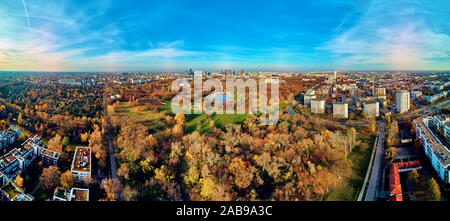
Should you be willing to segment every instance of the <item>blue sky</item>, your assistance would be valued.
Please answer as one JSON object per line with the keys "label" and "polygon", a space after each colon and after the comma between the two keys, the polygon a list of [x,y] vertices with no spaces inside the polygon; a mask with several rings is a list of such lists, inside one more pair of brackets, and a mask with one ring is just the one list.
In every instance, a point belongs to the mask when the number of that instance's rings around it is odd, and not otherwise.
{"label": "blue sky", "polygon": [[[180,0],[148,1],[129,0],[125,1],[113,0],[25,0],[26,12],[22,0],[3,0],[0,4],[0,70],[73,71],[182,71],[188,68],[213,71],[227,69],[258,71],[371,70],[450,70],[450,0],[425,1],[415,0],[353,0],[297,0],[289,1],[239,0]],[[28,12],[29,26],[26,11]]]}

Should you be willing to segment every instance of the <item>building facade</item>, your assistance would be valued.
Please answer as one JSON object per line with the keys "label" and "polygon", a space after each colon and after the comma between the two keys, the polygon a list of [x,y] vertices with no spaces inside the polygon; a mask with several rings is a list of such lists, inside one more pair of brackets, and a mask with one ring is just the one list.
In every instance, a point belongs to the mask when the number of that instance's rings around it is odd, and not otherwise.
{"label": "building facade", "polygon": [[375,101],[373,102],[364,102],[363,107],[365,117],[370,118],[374,117],[378,117],[379,115],[379,102]]}
{"label": "building facade", "polygon": [[430,161],[433,167],[439,176],[445,183],[450,184],[450,152],[447,146],[446,146],[434,135],[432,131],[429,127],[432,118],[428,116],[424,116],[413,120],[414,127],[416,128],[416,135],[420,139],[425,151],[426,155]]}
{"label": "building facade", "polygon": [[396,102],[396,108],[399,113],[403,113],[408,111],[410,108],[410,96],[409,92],[404,90],[405,91],[401,91],[397,92],[396,97],[397,101]]}
{"label": "building facade", "polygon": [[311,101],[311,113],[317,114],[321,114],[325,113],[325,99],[314,99],[312,100]]}
{"label": "building facade", "polygon": [[333,105],[333,118],[348,118],[348,103],[342,102],[334,102]]}
{"label": "building facade", "polygon": [[74,156],[71,169],[72,175],[73,173],[74,180],[81,183],[91,178],[91,151],[90,147],[77,147]]}

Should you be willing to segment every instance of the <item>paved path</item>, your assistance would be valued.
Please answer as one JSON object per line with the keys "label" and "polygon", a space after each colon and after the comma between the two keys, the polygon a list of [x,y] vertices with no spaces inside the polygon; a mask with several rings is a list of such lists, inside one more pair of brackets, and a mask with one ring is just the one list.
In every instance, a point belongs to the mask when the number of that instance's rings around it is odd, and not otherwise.
{"label": "paved path", "polygon": [[366,196],[364,201],[376,201],[378,197],[378,191],[380,188],[382,170],[382,166],[384,155],[384,147],[385,133],[384,129],[385,125],[384,124],[380,124],[380,128],[378,134],[377,148],[375,158],[374,164],[372,168],[372,173],[370,179],[368,188]]}
{"label": "paved path", "polygon": [[106,91],[105,89],[104,100],[105,104],[103,105],[105,106],[104,113],[107,124],[107,129],[108,127],[106,134],[108,150],[109,157],[110,163],[110,174],[112,178],[118,178],[117,171],[117,167],[115,158],[114,154],[113,143],[113,136],[110,131],[109,129],[110,127],[110,120],[108,116],[107,105],[108,105],[106,101],[107,101],[107,96]]}
{"label": "paved path", "polygon": [[41,184],[40,180],[39,183],[35,186],[33,190],[30,194],[34,196],[35,192],[40,188]]}
{"label": "paved path", "polygon": [[358,196],[358,197],[357,201],[361,201],[363,200],[363,196],[367,189],[366,188],[370,174],[370,173],[372,166],[375,155],[377,148],[378,144],[378,135],[376,139],[375,138],[375,143],[373,144],[373,148],[371,156],[367,170],[365,178],[363,182],[363,185]]}

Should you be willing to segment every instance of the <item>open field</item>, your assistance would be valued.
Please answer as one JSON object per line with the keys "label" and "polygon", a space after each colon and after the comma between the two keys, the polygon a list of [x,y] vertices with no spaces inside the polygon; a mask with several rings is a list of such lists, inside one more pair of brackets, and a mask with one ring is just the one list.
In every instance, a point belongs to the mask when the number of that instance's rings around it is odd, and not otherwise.
{"label": "open field", "polygon": [[151,110],[144,106],[131,106],[126,103],[121,103],[118,109],[116,110],[115,111],[115,115],[121,117],[129,117],[137,120],[142,123],[146,126],[155,131],[159,129],[165,129],[165,125],[159,121],[165,117],[165,115],[163,112],[159,112]]}
{"label": "open field", "polygon": [[[186,119],[185,134],[190,133],[198,129],[201,134],[208,132],[211,128],[210,120],[214,120],[214,126],[223,130],[224,130],[228,124],[240,124],[245,121],[248,114],[217,114],[209,115],[202,113],[204,114],[194,114],[186,115]],[[171,107],[171,103],[166,103],[165,105],[161,106],[158,110],[167,114],[172,114]]]}

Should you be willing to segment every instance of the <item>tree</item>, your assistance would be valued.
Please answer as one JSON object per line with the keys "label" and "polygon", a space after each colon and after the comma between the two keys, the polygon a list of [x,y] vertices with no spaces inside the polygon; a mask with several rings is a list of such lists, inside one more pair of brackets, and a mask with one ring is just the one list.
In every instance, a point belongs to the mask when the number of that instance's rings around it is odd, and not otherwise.
{"label": "tree", "polygon": [[17,121],[19,125],[22,125],[23,123],[23,117],[21,112],[18,117],[18,120]]}
{"label": "tree", "polygon": [[120,192],[122,188],[120,181],[117,179],[116,179],[107,178],[102,180],[102,184],[101,185],[104,190],[105,190],[106,194],[107,200],[112,201],[116,201],[119,197]]}
{"label": "tree", "polygon": [[49,140],[48,144],[48,148],[51,150],[62,153],[62,146],[63,148],[62,141],[62,137],[58,134],[56,134],[53,138]]}
{"label": "tree", "polygon": [[81,135],[81,142],[86,143],[88,142],[89,138],[89,132],[87,132],[82,134]]}
{"label": "tree", "polygon": [[7,124],[5,120],[1,120],[0,122],[0,126],[1,130],[5,130],[6,128],[6,126]]}
{"label": "tree", "polygon": [[433,178],[431,178],[426,181],[425,192],[425,199],[431,201],[435,201],[440,200],[441,196],[441,193],[438,185],[435,179]]}
{"label": "tree", "polygon": [[395,119],[391,124],[388,130],[388,135],[387,140],[386,140],[388,145],[391,146],[398,144],[399,141],[398,136],[399,129],[398,128],[398,123]]}
{"label": "tree", "polygon": [[376,131],[376,123],[375,118],[370,118],[368,126],[369,131],[372,133]]}
{"label": "tree", "polygon": [[178,125],[183,126],[184,126],[185,122],[185,114],[183,113],[177,113],[175,117],[175,121],[176,121]]}
{"label": "tree", "polygon": [[415,170],[412,170],[408,175],[408,179],[412,184],[417,185],[419,181],[420,174],[416,171],[418,170],[413,169]]}
{"label": "tree", "polygon": [[20,134],[18,138],[21,142],[24,142],[26,140],[26,136],[24,134]]}
{"label": "tree", "polygon": [[47,168],[44,168],[42,173],[40,177],[40,180],[42,184],[47,191],[52,190],[60,184],[60,181],[61,173],[58,168],[54,166],[51,166]]}
{"label": "tree", "polygon": [[129,186],[127,186],[123,189],[122,194],[125,201],[135,201],[138,194],[137,190],[136,190]]}
{"label": "tree", "polygon": [[95,131],[90,135],[89,140],[89,147],[91,147],[92,151],[95,155],[94,155],[98,160],[99,158],[99,165],[102,165],[100,166],[105,167],[106,165],[106,159],[107,155],[105,149],[104,151],[103,142],[103,136],[98,125],[95,125]]}
{"label": "tree", "polygon": [[61,186],[67,189],[69,189],[73,188],[74,184],[74,179],[71,171],[69,170],[68,170],[62,174],[61,177],[60,182]]}
{"label": "tree", "polygon": [[14,181],[14,184],[20,188],[23,188],[24,180],[21,175],[21,170]]}
{"label": "tree", "polygon": [[234,176],[234,181],[237,187],[244,189],[248,187],[251,183],[253,179],[254,173],[253,175],[254,170],[255,169],[249,165],[251,164],[244,162],[241,158],[237,157],[232,160],[232,161],[229,166],[230,173],[231,172]]}
{"label": "tree", "polygon": [[396,154],[395,148],[394,147],[390,147],[386,150],[385,155],[387,160],[390,160],[394,158]]}
{"label": "tree", "polygon": [[63,146],[67,146],[70,142],[68,137],[64,137],[63,141],[62,139],[62,144]]}
{"label": "tree", "polygon": [[353,127],[352,127],[348,130],[347,137],[348,137],[349,151],[351,152],[355,145],[356,145],[356,141],[357,133],[355,128]]}

